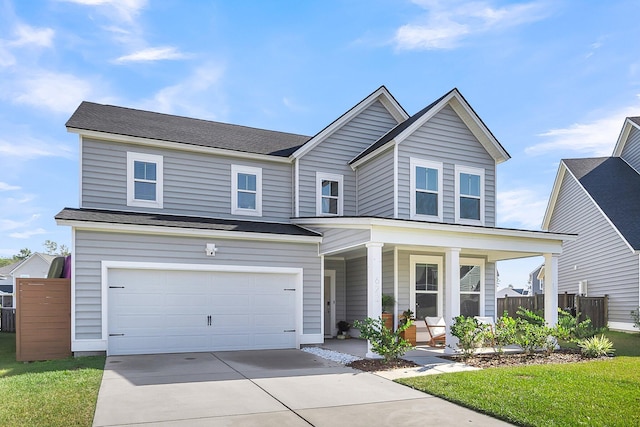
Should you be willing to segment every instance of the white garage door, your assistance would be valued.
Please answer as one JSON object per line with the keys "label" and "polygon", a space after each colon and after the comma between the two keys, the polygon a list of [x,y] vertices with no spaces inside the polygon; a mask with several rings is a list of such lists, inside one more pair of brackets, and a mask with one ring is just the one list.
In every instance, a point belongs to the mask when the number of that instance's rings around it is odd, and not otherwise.
{"label": "white garage door", "polygon": [[108,269],[108,276],[108,354],[113,355],[263,349],[295,348],[296,344],[296,307],[295,300],[296,276],[291,274],[231,272],[136,270],[124,269]]}

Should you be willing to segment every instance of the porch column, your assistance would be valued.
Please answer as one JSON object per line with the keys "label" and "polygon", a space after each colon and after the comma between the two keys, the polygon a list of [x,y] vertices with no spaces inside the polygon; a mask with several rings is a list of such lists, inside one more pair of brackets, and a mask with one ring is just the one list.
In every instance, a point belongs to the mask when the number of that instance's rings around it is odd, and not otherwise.
{"label": "porch column", "polygon": [[546,253],[544,256],[545,260],[544,289],[544,317],[547,324],[552,327],[556,325],[558,320],[558,262],[559,254]]}
{"label": "porch column", "polygon": [[454,353],[458,339],[451,334],[450,328],[454,318],[460,315],[460,248],[449,248],[445,251],[444,282],[444,306],[443,315],[446,325],[446,342],[445,353]]}
{"label": "porch column", "polygon": [[[375,242],[366,243],[367,253],[367,316],[374,319],[380,318],[382,314],[382,251],[383,243]],[[379,358],[381,357],[372,351],[370,341],[368,344],[366,358]]]}

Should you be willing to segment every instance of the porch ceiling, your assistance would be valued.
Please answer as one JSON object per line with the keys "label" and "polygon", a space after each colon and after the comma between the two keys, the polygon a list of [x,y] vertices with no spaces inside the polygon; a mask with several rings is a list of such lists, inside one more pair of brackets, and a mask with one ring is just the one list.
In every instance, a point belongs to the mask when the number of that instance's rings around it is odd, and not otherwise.
{"label": "porch ceiling", "polygon": [[326,256],[357,257],[366,255],[365,245],[370,242],[384,243],[383,252],[396,247],[400,250],[421,252],[442,253],[448,248],[460,248],[462,256],[466,255],[484,257],[490,262],[538,256],[545,254],[561,254],[563,242],[575,240],[576,235],[536,231],[413,221],[375,218],[336,218],[315,218],[293,219],[294,223],[316,230],[323,234],[323,240],[320,246],[320,253]]}

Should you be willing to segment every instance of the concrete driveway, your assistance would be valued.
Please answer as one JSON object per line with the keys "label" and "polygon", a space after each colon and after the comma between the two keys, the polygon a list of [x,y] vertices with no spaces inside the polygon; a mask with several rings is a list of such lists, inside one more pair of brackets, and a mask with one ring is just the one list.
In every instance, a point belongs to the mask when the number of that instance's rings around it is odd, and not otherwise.
{"label": "concrete driveway", "polygon": [[423,426],[458,426],[471,423],[475,426],[498,426],[507,424],[395,383],[374,374],[361,372],[298,350],[247,351],[130,356],[109,356],[107,360],[94,419],[94,426],[152,425],[167,426],[360,426],[380,425]]}

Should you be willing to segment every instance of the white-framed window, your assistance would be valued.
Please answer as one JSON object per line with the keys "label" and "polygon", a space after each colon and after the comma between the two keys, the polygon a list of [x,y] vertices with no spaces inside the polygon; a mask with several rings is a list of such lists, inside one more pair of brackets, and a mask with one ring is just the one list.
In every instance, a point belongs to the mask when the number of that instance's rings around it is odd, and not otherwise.
{"label": "white-framed window", "polygon": [[442,163],[430,161],[414,158],[410,158],[410,182],[411,186],[410,205],[411,218],[419,219],[436,220],[442,221],[443,200],[442,197]]}
{"label": "white-framed window", "polygon": [[455,197],[455,206],[456,222],[469,224],[484,225],[484,169],[456,165],[455,169],[456,181],[455,188],[456,192]]}
{"label": "white-framed window", "polygon": [[163,208],[163,156],[131,152],[127,152],[127,205],[140,207]]}
{"label": "white-framed window", "polygon": [[436,317],[442,316],[443,312],[443,261],[442,257],[434,256],[410,255],[410,262],[411,267],[410,274],[410,306],[413,310],[417,319],[424,319],[425,316]]}
{"label": "white-framed window", "polygon": [[231,165],[232,179],[231,204],[231,213],[235,215],[239,215],[262,216],[262,168],[237,165]]}
{"label": "white-framed window", "polygon": [[317,216],[339,216],[343,215],[343,175],[331,174],[316,172],[316,212]]}
{"label": "white-framed window", "polygon": [[484,260],[473,258],[460,258],[460,314],[468,317],[479,316],[484,316]]}

